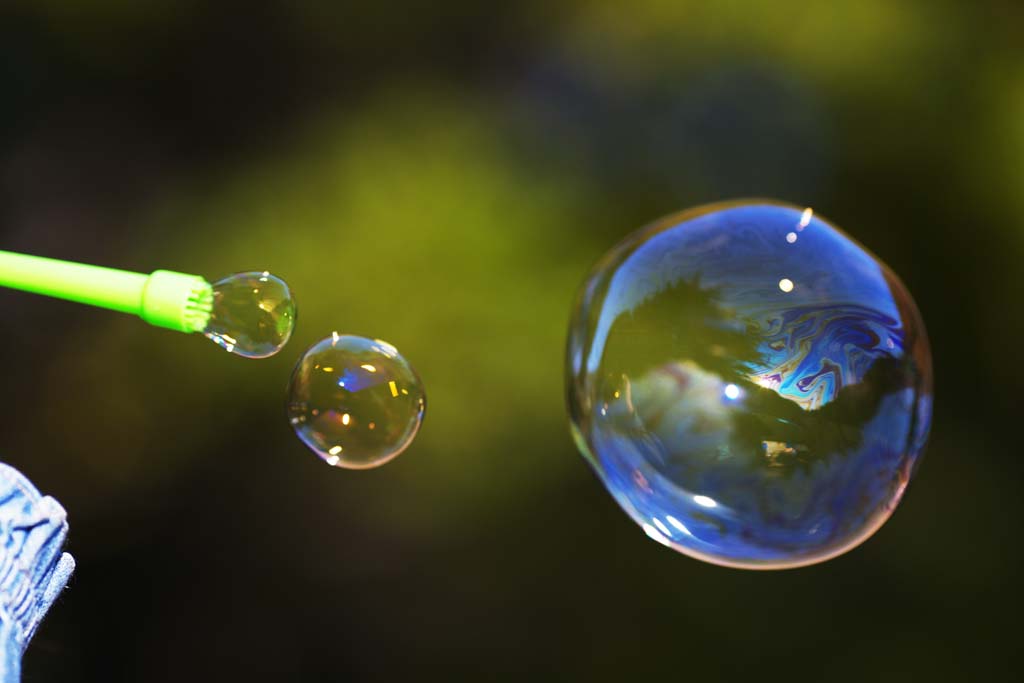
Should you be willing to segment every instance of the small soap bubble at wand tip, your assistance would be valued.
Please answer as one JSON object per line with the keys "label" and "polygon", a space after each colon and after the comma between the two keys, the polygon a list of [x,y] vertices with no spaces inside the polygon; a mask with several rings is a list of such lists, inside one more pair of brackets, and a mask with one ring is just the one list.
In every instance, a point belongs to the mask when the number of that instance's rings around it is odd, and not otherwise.
{"label": "small soap bubble at wand tip", "polygon": [[203,323],[196,330],[230,353],[247,358],[259,359],[269,357],[280,351],[288,341],[294,328],[297,312],[296,303],[286,282],[266,271],[252,271],[233,274],[207,286],[206,290],[197,294],[193,305],[196,324]]}

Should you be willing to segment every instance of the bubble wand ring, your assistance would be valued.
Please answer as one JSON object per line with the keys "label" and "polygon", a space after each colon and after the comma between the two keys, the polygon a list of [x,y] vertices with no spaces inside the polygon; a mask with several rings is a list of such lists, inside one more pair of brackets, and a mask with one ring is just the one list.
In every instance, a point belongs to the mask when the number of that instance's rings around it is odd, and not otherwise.
{"label": "bubble wand ring", "polygon": [[136,315],[152,325],[187,333],[202,332],[209,322],[212,310],[213,287],[201,276],[162,270],[145,274],[4,251],[0,251],[0,286]]}

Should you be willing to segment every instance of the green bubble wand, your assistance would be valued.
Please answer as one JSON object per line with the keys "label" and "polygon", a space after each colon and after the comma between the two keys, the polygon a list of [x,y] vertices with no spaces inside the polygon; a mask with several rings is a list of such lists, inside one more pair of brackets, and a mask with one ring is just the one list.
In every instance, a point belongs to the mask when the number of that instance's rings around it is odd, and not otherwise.
{"label": "green bubble wand", "polygon": [[152,325],[187,333],[204,331],[212,314],[213,287],[201,276],[163,270],[145,274],[4,251],[0,251],[0,286],[136,315]]}

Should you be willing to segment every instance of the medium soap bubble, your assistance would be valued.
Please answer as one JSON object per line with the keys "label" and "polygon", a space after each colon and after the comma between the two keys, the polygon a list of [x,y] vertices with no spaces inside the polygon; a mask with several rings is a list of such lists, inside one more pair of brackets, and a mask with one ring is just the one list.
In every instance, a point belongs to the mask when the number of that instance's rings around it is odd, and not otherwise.
{"label": "medium soap bubble", "polygon": [[423,386],[414,369],[393,346],[384,341],[335,333],[309,348],[295,367],[289,385],[288,417],[295,432],[306,445],[329,465],[353,469],[364,469],[379,466],[398,456],[415,438],[423,419],[426,401]]}

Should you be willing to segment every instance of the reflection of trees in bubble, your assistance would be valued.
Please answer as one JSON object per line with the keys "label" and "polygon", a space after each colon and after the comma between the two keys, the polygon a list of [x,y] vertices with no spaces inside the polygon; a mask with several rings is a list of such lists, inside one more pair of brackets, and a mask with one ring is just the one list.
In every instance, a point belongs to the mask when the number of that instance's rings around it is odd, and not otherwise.
{"label": "reflection of trees in bubble", "polygon": [[[711,494],[740,514],[755,514],[759,519],[824,534],[841,533],[841,529],[817,524],[837,502],[863,509],[851,519],[870,515],[891,493],[899,463],[907,455],[898,436],[885,430],[906,428],[904,419],[889,420],[879,411],[912,411],[916,395],[907,392],[917,375],[909,355],[899,358],[872,350],[872,336],[863,334],[856,319],[839,317],[821,326],[843,339],[865,337],[864,347],[813,348],[820,340],[810,339],[792,348],[821,357],[820,370],[830,354],[870,352],[873,357],[861,360],[857,377],[849,373],[839,382],[831,400],[812,410],[772,389],[752,381],[751,369],[769,364],[761,328],[735,309],[723,304],[718,290],[701,288],[699,278],[675,281],[616,319],[608,336],[603,364],[617,373],[599,378],[597,396],[607,426],[645,446],[640,450],[647,465],[679,488]],[[882,406],[889,396],[896,402]]]}
{"label": "reflection of trees in bubble", "polygon": [[748,323],[721,303],[718,289],[702,288],[699,276],[691,280],[680,279],[670,283],[632,309],[619,315],[608,334],[602,362],[605,366],[615,368],[632,377],[640,377],[653,368],[672,360],[687,360],[731,383],[747,382],[747,367],[761,358],[758,339],[748,333]]}

